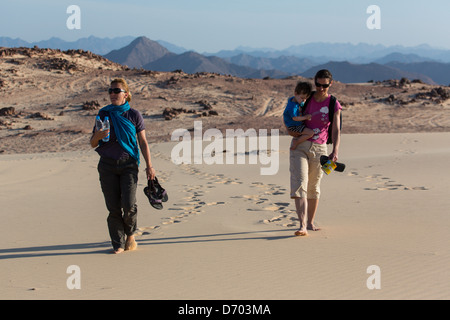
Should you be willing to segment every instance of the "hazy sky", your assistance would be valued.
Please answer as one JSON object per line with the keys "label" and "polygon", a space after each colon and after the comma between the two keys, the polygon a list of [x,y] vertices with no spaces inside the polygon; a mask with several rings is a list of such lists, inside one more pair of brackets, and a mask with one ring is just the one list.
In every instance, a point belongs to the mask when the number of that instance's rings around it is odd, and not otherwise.
{"label": "hazy sky", "polygon": [[[216,52],[223,49],[234,49],[239,46],[263,48],[285,49],[292,45],[298,45],[313,42],[344,42],[412,46],[428,44],[434,47],[450,49],[450,20],[448,16],[450,9],[450,0],[322,0],[318,1],[288,0],[269,1],[265,0],[136,0],[132,1],[104,0],[85,1],[81,0],[41,0],[37,1],[25,0],[0,0],[0,35],[31,41],[47,40],[52,37],[58,37],[70,41],[93,35],[98,37],[135,36],[145,36],[153,40],[164,40],[183,47],[201,52]],[[68,29],[66,22],[71,15],[66,12],[69,5],[77,5],[80,9],[80,29]],[[380,29],[369,29],[366,21],[373,15],[366,12],[369,5],[377,5],[380,9]]]}

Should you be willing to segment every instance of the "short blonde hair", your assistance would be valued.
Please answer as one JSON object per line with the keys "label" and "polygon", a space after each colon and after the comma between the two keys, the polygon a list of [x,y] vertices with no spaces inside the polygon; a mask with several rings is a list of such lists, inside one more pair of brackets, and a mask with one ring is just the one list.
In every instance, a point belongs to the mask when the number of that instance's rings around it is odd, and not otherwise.
{"label": "short blonde hair", "polygon": [[117,78],[111,81],[111,85],[115,83],[116,84],[120,84],[123,88],[121,89],[124,89],[128,95],[126,99],[127,102],[131,102],[132,98],[132,94],[130,92],[129,87],[125,79],[121,78]]}

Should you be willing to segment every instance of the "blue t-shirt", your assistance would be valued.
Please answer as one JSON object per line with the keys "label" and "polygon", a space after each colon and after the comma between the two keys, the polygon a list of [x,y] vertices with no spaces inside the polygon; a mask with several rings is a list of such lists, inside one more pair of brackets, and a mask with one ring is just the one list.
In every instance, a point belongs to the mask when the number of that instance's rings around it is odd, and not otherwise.
{"label": "blue t-shirt", "polygon": [[[117,140],[112,122],[110,120],[110,139],[108,143],[100,142],[99,146],[95,150],[100,156],[116,160],[127,158],[130,156],[121,146]],[[140,112],[134,109],[130,109],[122,114],[122,116],[128,119],[134,124],[136,129],[136,134],[144,130],[145,130],[144,120]],[[103,122],[106,115],[110,117],[107,111],[100,111],[99,116]],[[95,129],[95,125],[92,132],[94,133]]]}
{"label": "blue t-shirt", "polygon": [[288,102],[285,108],[283,115],[284,122],[287,127],[298,126],[302,125],[304,123],[301,121],[295,121],[291,118],[295,117],[302,116],[302,112],[301,107],[302,107],[304,103],[303,102],[300,104],[294,100],[294,97],[288,98]]}

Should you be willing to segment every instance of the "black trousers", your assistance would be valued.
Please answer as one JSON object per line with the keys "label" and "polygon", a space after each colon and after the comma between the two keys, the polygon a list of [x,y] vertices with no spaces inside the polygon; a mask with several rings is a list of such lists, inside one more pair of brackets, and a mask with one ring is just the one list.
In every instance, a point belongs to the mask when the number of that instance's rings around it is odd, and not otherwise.
{"label": "black trousers", "polygon": [[99,177],[102,191],[104,195],[106,206],[109,213],[107,220],[108,227],[112,245],[115,250],[125,247],[126,236],[133,235],[137,227],[137,214],[136,193],[138,177],[138,165],[135,159],[131,157],[125,160],[115,160],[101,157],[98,166]]}

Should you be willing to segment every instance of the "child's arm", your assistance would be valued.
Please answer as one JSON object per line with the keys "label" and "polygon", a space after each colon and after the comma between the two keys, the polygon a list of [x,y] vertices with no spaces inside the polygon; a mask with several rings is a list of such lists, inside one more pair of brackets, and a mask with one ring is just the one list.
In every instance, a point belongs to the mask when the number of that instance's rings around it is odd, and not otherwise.
{"label": "child's arm", "polygon": [[311,120],[312,116],[310,114],[306,114],[308,115],[293,117],[292,119],[295,121],[300,121]]}

